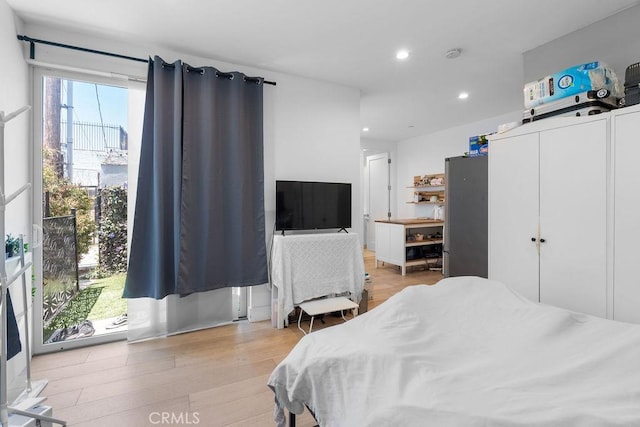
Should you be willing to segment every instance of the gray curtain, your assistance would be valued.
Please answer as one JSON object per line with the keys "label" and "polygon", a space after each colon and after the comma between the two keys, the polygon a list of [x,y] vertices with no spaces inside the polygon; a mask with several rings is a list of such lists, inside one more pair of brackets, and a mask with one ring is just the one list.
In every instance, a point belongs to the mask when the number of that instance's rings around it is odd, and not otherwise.
{"label": "gray curtain", "polygon": [[159,299],[171,294],[183,295],[227,287],[258,285],[267,282],[264,209],[263,124],[263,80],[238,73],[222,73],[212,67],[194,68],[180,62],[168,64],[156,56],[149,64],[137,197],[128,272],[123,297],[128,298],[148,297]]}

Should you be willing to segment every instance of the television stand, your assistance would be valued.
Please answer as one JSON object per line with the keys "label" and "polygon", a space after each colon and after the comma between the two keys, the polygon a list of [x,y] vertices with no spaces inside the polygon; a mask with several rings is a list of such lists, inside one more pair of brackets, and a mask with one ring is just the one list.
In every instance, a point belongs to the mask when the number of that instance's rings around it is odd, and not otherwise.
{"label": "television stand", "polygon": [[355,303],[360,301],[365,279],[364,263],[361,244],[357,233],[333,233],[278,235],[274,236],[271,261],[272,307],[272,325],[280,329],[286,325],[288,317],[295,307],[306,301],[325,296],[348,293]]}

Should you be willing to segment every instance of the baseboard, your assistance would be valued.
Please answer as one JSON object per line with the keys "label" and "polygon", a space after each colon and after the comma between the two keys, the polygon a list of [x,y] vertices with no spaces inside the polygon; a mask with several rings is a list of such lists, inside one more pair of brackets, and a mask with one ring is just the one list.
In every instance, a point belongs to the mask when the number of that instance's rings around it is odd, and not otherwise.
{"label": "baseboard", "polygon": [[269,320],[271,319],[271,306],[258,306],[256,307],[248,307],[248,318],[249,322],[255,322]]}

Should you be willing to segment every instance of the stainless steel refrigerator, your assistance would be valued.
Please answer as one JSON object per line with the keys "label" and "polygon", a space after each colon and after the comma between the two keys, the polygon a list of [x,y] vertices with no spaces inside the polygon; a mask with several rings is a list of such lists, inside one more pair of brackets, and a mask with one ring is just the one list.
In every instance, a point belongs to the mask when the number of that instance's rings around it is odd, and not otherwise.
{"label": "stainless steel refrigerator", "polygon": [[488,159],[485,155],[476,157],[454,157],[445,159],[445,220],[443,254],[444,277],[466,276],[470,275],[474,276],[487,277],[488,261]]}

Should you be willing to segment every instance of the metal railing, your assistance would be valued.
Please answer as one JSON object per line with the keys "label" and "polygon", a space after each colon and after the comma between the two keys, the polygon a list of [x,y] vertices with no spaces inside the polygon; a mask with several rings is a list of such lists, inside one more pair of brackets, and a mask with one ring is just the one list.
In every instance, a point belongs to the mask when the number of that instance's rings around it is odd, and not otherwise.
{"label": "metal railing", "polygon": [[[128,135],[125,129],[118,125],[107,124],[103,125],[98,123],[78,122],[73,121],[73,146],[74,150],[89,151],[101,151],[108,152],[112,150],[128,150]],[[67,122],[61,120],[61,143],[64,145],[67,141]]]}

